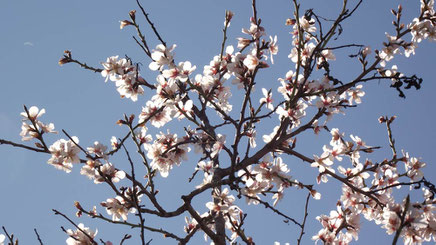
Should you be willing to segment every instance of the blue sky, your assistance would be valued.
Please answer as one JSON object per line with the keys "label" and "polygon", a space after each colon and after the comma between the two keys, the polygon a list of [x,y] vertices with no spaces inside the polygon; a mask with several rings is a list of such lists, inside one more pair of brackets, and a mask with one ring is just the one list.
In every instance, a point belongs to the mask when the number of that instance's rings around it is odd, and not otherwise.
{"label": "blue sky", "polygon": [[[157,74],[147,69],[149,61],[130,37],[136,33],[130,28],[119,30],[119,20],[127,19],[129,10],[137,9],[134,0],[57,1],[3,0],[0,4],[0,17],[3,28],[0,38],[0,66],[2,71],[0,97],[0,138],[20,142],[21,113],[24,104],[28,106],[35,105],[48,111],[41,120],[54,123],[58,131],[65,129],[69,134],[78,136],[82,145],[89,146],[96,140],[108,144],[111,136],[123,137],[125,130],[114,123],[125,114],[138,113],[151,94],[147,94],[136,102],[120,98],[113,83],[105,83],[101,76],[72,65],[59,66],[57,62],[65,49],[71,50],[74,57],[96,67],[110,55],[128,56],[144,65],[142,75],[149,81],[154,81]],[[95,184],[79,174],[79,166],[70,175],[57,170],[45,163],[50,156],[0,145],[0,223],[17,236],[22,244],[32,244],[36,242],[33,229],[37,228],[45,244],[62,244],[67,237],[58,227],[72,228],[65,220],[52,214],[51,208],[55,208],[74,218],[74,201],[80,201],[84,207],[90,208],[114,196],[107,186]],[[422,89],[406,91],[406,99],[400,99],[384,80],[365,85],[366,94],[361,105],[348,110],[346,116],[338,116],[330,123],[330,127],[337,127],[347,134],[358,135],[370,145],[384,147],[368,157],[377,162],[390,157],[385,127],[376,121],[380,115],[398,115],[393,127],[397,146],[427,163],[426,174],[430,180],[436,180],[436,168],[432,162],[434,149],[435,90],[434,65],[435,44],[425,41],[420,43],[416,55],[408,59],[397,57],[387,65],[397,64],[400,71],[409,75],[417,74],[424,79]],[[176,61],[188,60],[197,66],[196,75],[220,50],[225,9],[235,12],[228,34],[228,44],[236,45],[236,38],[242,36],[241,28],[248,28],[251,11],[250,0],[236,1],[186,0],[144,1],[144,6],[167,42],[176,44]],[[386,32],[393,33],[391,8],[395,8],[399,2],[404,6],[404,20],[407,24],[418,13],[419,1],[366,1],[353,17],[343,25],[344,32],[335,45],[353,43],[369,45],[374,49],[381,48]],[[258,12],[268,35],[278,35],[279,53],[273,66],[259,74],[256,94],[261,96],[261,87],[273,86],[273,93],[276,97],[277,78],[282,77],[294,66],[287,57],[290,51],[290,29],[284,25],[285,19],[291,17],[293,9],[289,1],[277,0],[273,1],[258,1]],[[247,232],[260,244],[271,244],[275,241],[294,243],[299,230],[296,226],[283,223],[281,219],[262,207],[245,206],[241,198],[241,208],[248,213]],[[181,204],[180,196],[196,184],[185,184],[196,163],[193,159],[171,172],[169,178],[156,180],[162,185],[159,198],[171,209]],[[324,195],[320,201],[311,200],[308,224],[303,244],[312,244],[310,238],[322,227],[314,218],[335,209],[335,204],[340,195],[340,184],[332,179],[328,184],[315,187]],[[137,231],[110,225],[84,217],[74,220],[99,231],[98,237],[117,243],[125,233],[137,235]],[[337,53],[338,60],[332,63],[332,71],[344,80],[352,78],[359,70],[358,63],[346,56],[357,51],[352,49]],[[290,189],[278,207],[297,219],[302,220],[305,191]],[[362,219],[362,229],[357,244],[366,244],[376,239],[381,243],[390,243],[392,238],[374,224]],[[328,133],[317,136],[300,137],[298,149],[309,155],[322,153],[322,146],[330,141]],[[293,177],[308,183],[315,183],[316,169],[305,166],[297,159],[286,159]],[[340,7],[340,1],[313,1],[302,2],[302,9],[313,8],[327,18],[334,18]],[[147,223],[157,227],[165,227],[179,235],[183,235],[183,218],[172,221],[147,218]],[[137,15],[152,48],[158,43],[139,14]],[[128,164],[123,153],[110,160],[118,166],[127,168]],[[155,241],[151,244],[173,244],[159,235],[146,234]],[[194,203],[201,213],[206,211],[204,204],[209,198],[202,196]],[[275,117],[262,127],[266,134],[277,121]],[[47,137],[49,143],[66,136],[61,134]],[[232,101],[237,101],[241,92],[234,89]],[[202,235],[197,235],[194,241],[198,244],[203,243]],[[177,132],[177,122],[168,125]],[[160,130],[153,129],[153,135]],[[400,192],[398,199],[405,195]]]}

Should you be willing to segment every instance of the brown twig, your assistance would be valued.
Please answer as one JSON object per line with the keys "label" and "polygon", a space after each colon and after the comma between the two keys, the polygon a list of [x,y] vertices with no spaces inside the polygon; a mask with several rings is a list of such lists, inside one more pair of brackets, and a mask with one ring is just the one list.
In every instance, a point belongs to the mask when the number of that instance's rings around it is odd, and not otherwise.
{"label": "brown twig", "polygon": [[144,8],[143,7],[140,3],[139,0],[136,0],[138,6],[140,7],[141,11],[146,19],[148,23],[152,29],[154,33],[159,40],[165,47],[167,46],[166,43],[160,35],[156,28],[155,27],[153,21],[152,23],[148,16],[149,14],[145,12]]}
{"label": "brown twig", "polygon": [[63,217],[68,221],[74,226],[87,237],[90,241],[91,242],[95,245],[99,244],[88,234],[88,233],[83,230],[74,222],[64,214],[60,212],[55,209],[52,209],[52,211],[53,211],[55,215],[61,215]]}
{"label": "brown twig", "polygon": [[306,222],[306,221],[308,214],[308,205],[310,197],[310,192],[307,196],[306,201],[304,215],[303,221],[301,227],[301,231],[298,239],[297,240],[297,244],[300,245],[302,237],[305,233],[304,230]]}
{"label": "brown twig", "polygon": [[140,230],[141,228],[140,234],[142,245],[145,245],[144,225],[145,220],[143,219],[142,214],[140,211],[139,204],[139,200],[137,194],[137,192],[135,191],[137,184],[136,185],[137,182],[135,178],[135,171],[133,162],[128,151],[124,145],[123,143],[123,147],[126,154],[129,162],[131,166],[132,186],[132,200],[138,213],[137,214],[140,221]]}
{"label": "brown twig", "polygon": [[122,245],[124,242],[125,241],[131,238],[131,235],[127,234],[126,233],[120,242],[120,245]]}
{"label": "brown twig", "polygon": [[410,202],[410,198],[408,194],[406,198],[406,203],[405,203],[403,212],[398,216],[400,216],[400,220],[401,222],[399,227],[396,231],[392,244],[392,245],[396,245],[399,237],[403,228],[406,226],[405,219],[406,215],[408,211]]}
{"label": "brown twig", "polygon": [[299,223],[299,222],[292,218],[284,214],[280,211],[274,207],[269,204],[269,203],[262,200],[256,197],[246,195],[242,195],[250,199],[256,200],[257,201],[263,205],[267,208],[271,210],[275,213],[294,223],[296,225],[300,227],[301,228],[303,228],[302,224]]}
{"label": "brown twig", "polygon": [[45,153],[49,153],[50,152],[44,149],[41,149],[28,146],[21,144],[6,140],[2,139],[0,139],[0,144],[10,145],[14,147],[24,148],[25,149],[37,152]]}

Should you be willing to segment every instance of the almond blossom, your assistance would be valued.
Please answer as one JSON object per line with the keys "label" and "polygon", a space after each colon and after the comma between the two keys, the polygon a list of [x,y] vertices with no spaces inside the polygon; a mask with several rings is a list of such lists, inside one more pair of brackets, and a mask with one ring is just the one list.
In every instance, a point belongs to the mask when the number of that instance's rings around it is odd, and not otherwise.
{"label": "almond blossom", "polygon": [[[296,65],[290,70],[288,66],[285,77],[262,80],[261,71],[269,67],[267,60],[278,54],[277,35],[267,36],[253,0],[253,16],[242,33],[249,36],[236,38],[238,51],[230,43],[228,28],[234,13],[227,10],[220,53],[213,56],[199,73],[190,61],[177,61],[174,52],[176,45],[168,46],[138,1],[145,18],[160,43],[153,50],[149,50],[150,36],[144,35],[135,19],[135,9],[129,13],[130,20],[121,20],[120,29],[131,25],[138,33],[137,42],[150,61],[148,68],[155,72],[155,83],[146,82],[152,74],[140,75],[143,60],[135,62],[128,57],[111,56],[101,63],[103,69],[94,68],[71,58],[71,51],[66,51],[59,64],[77,63],[86,69],[101,73],[106,81],[113,81],[120,96],[135,101],[145,94],[141,110],[118,121],[125,133],[118,138],[113,136],[110,141],[112,150],[97,140],[89,147],[80,147],[78,138],[58,139],[47,148],[45,133],[55,133],[53,123],[45,124],[39,121],[46,110],[33,106],[21,113],[23,120],[20,134],[23,141],[37,139],[36,147],[1,141],[14,146],[51,154],[48,164],[70,173],[73,165],[82,163],[80,172],[96,184],[106,183],[116,193],[101,203],[109,218],[97,213],[96,208],[88,212],[76,203],[78,217],[84,214],[116,224],[139,227],[143,244],[145,231],[156,232],[184,244],[197,232],[204,231],[206,240],[211,237],[213,244],[240,243],[239,239],[248,244],[255,244],[243,225],[250,220],[238,205],[242,204],[262,206],[285,218],[285,222],[294,223],[301,229],[298,243],[305,232],[306,217],[310,214],[307,200],[304,211],[304,223],[297,222],[280,211],[281,202],[290,188],[295,187],[317,201],[322,195],[315,188],[315,180],[319,185],[333,178],[339,185],[340,192],[334,209],[324,214],[314,214],[320,223],[319,231],[312,235],[312,240],[326,244],[343,245],[358,240],[362,218],[372,221],[387,233],[403,240],[404,244],[419,244],[436,239],[436,202],[434,185],[424,177],[424,168],[427,164],[407,153],[399,157],[392,138],[390,124],[394,120],[382,116],[379,122],[386,123],[392,155],[374,161],[369,154],[381,147],[371,147],[353,133],[348,140],[335,125],[334,117],[360,105],[365,94],[363,84],[372,80],[392,80],[392,86],[398,90],[419,87],[421,80],[399,72],[396,64],[386,69],[386,64],[400,54],[411,56],[423,39],[436,40],[434,0],[421,0],[420,14],[407,25],[400,20],[402,6],[393,11],[395,35],[386,34],[387,39],[371,58],[369,46],[339,43],[344,20],[351,16],[360,4],[352,11],[346,5],[336,21],[331,22],[317,15],[311,9],[304,11],[295,0],[295,12],[286,21],[291,35],[289,59]],[[184,167],[191,171],[186,186],[193,188],[181,196],[181,201],[168,206],[162,203],[163,195],[175,194],[160,185],[173,182],[167,180],[172,170],[190,157],[192,146],[197,156]],[[156,228],[141,215],[173,218],[189,212],[190,217],[185,217],[185,236],[181,237],[162,228]],[[363,67],[348,81],[348,75],[331,71],[333,61],[345,54],[336,50],[357,48],[352,56]],[[97,233],[80,223],[77,230],[64,230],[69,236],[67,244],[93,244]],[[294,171],[295,161],[304,162],[317,179],[300,181],[294,178],[300,171]],[[329,143],[312,142],[322,145],[321,153],[311,152],[309,148],[303,150],[307,133],[318,141],[325,137]],[[403,198],[397,190],[406,187],[411,191],[420,192],[422,200],[415,201],[415,194]],[[127,222],[129,213],[135,213],[140,222]],[[113,163],[124,149],[125,157],[116,167]],[[281,95],[274,96],[274,107],[272,90],[276,88]],[[130,167],[129,172],[119,169],[122,165]],[[158,133],[152,137],[150,132],[165,128]],[[200,215],[198,207],[208,211]],[[6,238],[0,234],[0,245]],[[80,151],[84,152],[84,159],[79,158]],[[133,144],[135,151],[126,150]],[[196,205],[203,200],[206,206]],[[260,85],[262,96],[257,92]],[[264,134],[259,141],[258,133]]]}
{"label": "almond blossom", "polygon": [[417,181],[421,179],[424,175],[420,168],[422,168],[426,166],[426,164],[418,160],[417,158],[413,157],[411,158],[405,162],[405,167],[407,172],[407,176],[412,180],[410,181]]}
{"label": "almond blossom", "polygon": [[111,146],[113,150],[117,149],[119,146],[117,138],[114,136],[112,136],[110,142],[111,142]]}
{"label": "almond blossom", "polygon": [[293,124],[292,126],[297,128],[300,124],[300,119],[306,115],[305,109],[308,107],[307,104],[300,100],[296,104],[293,108],[289,108],[285,109],[285,107],[278,107],[276,111],[276,112],[279,116],[280,120],[288,117],[292,120]]}
{"label": "almond blossom", "polygon": [[362,102],[361,99],[365,94],[365,92],[361,90],[363,86],[364,85],[357,85],[355,89],[351,89],[347,92],[350,97],[349,102],[351,106],[353,104],[353,100],[356,104],[360,104]]}
{"label": "almond blossom", "polygon": [[66,241],[67,245],[92,245],[96,243],[95,241],[90,239],[94,239],[98,232],[98,230],[94,231],[89,228],[84,226],[85,225],[81,223],[77,225],[79,229],[78,229],[74,231],[70,229],[69,229],[65,232],[70,236]]}
{"label": "almond blossom", "polygon": [[272,93],[267,90],[264,88],[262,88],[262,92],[264,96],[264,97],[259,100],[259,103],[264,104],[266,104],[266,107],[271,110],[274,110],[274,107],[272,103],[273,101],[272,97]]}
{"label": "almond blossom", "polygon": [[261,26],[254,22],[257,21],[253,18],[250,18],[250,28],[248,29],[243,28],[242,31],[244,33],[250,35],[254,38],[258,38],[264,35],[265,35],[265,29]]}
{"label": "almond blossom", "polygon": [[278,53],[277,36],[276,34],[273,39],[272,35],[271,37],[270,35],[270,41],[268,50],[270,54],[271,62],[273,64],[274,64],[273,55],[276,55]]}
{"label": "almond blossom", "polygon": [[128,213],[135,213],[136,209],[132,207],[128,207],[131,205],[127,204],[123,198],[119,196],[114,197],[116,198],[110,198],[105,201],[107,202],[103,202],[102,201],[101,206],[105,207],[108,214],[113,216],[112,217],[113,222],[114,221],[118,221],[122,218],[126,222]]}
{"label": "almond blossom", "polygon": [[212,159],[213,158],[221,151],[223,147],[225,142],[226,136],[224,135],[219,134],[216,141],[213,145],[211,155]]}
{"label": "almond blossom", "polygon": [[184,103],[181,101],[178,102],[177,107],[178,107],[176,112],[174,116],[180,120],[186,117],[185,116],[185,115],[190,116],[192,112],[193,103],[192,100],[187,100],[186,103]]}
{"label": "almond blossom", "polygon": [[71,137],[72,140],[68,140],[61,139],[52,144],[49,148],[50,154],[51,152],[51,157],[48,161],[48,163],[56,168],[64,171],[68,173],[71,172],[72,167],[73,167],[72,163],[79,163],[80,161],[78,154],[80,151],[76,144],[80,143],[76,136]]}
{"label": "almond blossom", "polygon": [[142,95],[144,93],[144,89],[140,86],[139,87],[139,83],[145,81],[142,77],[138,77],[137,74],[132,73],[128,73],[120,77],[120,79],[116,80],[117,91],[118,91],[122,99],[123,98],[129,98],[133,101],[137,101],[138,97],[138,95]]}
{"label": "almond blossom", "polygon": [[102,72],[101,73],[102,76],[106,78],[105,81],[106,83],[108,79],[109,79],[114,82],[118,80],[120,76],[121,76],[127,73],[132,67],[130,60],[124,59],[126,58],[118,59],[119,56],[112,56],[107,58],[106,62],[102,62],[103,68],[104,68]]}
{"label": "almond blossom", "polygon": [[256,68],[259,64],[259,60],[258,59],[255,55],[249,54],[249,56],[248,54],[244,60],[243,64],[248,68],[248,70],[252,71],[256,69]]}
{"label": "almond blossom", "polygon": [[100,158],[107,159],[107,154],[106,149],[107,151],[107,146],[104,145],[97,141],[95,141],[93,147],[88,147],[87,149],[90,155],[91,154],[95,154],[95,156]]}
{"label": "almond blossom", "polygon": [[183,143],[184,139],[182,138],[177,138],[177,134],[172,134],[168,131],[167,135],[161,132],[159,135],[156,135],[156,140],[151,144],[144,144],[144,148],[147,152],[147,157],[153,161],[150,164],[152,168],[158,170],[162,177],[168,177],[169,171],[173,168],[173,164],[179,166],[182,160],[187,160],[187,154],[190,150],[190,147]]}
{"label": "almond blossom", "polygon": [[104,182],[106,178],[110,180],[112,182],[116,183],[125,178],[126,175],[124,171],[115,169],[115,168],[112,164],[108,162],[101,166],[96,166],[95,176],[95,180],[93,181],[97,184],[98,183]]}
{"label": "almond blossom", "polygon": [[54,130],[54,125],[53,123],[45,124],[41,122],[38,118],[45,114],[45,110],[44,108],[40,110],[35,106],[31,106],[27,111],[21,113],[21,116],[23,116],[23,121],[21,129],[20,136],[22,137],[22,141],[28,141],[38,137],[44,133],[53,133],[57,134],[57,131]]}
{"label": "almond blossom", "polygon": [[170,65],[172,64],[174,55],[173,51],[177,45],[173,45],[169,48],[168,48],[161,44],[160,44],[158,45],[157,45],[155,51],[154,49],[151,55],[153,62],[150,63],[149,68],[152,70],[162,70],[164,65]]}
{"label": "almond blossom", "polygon": [[151,101],[146,102],[146,107],[143,107],[141,112],[139,116],[138,115],[139,121],[140,124],[146,120],[149,120],[153,126],[159,128],[163,126],[172,119],[170,116],[168,109],[166,109],[166,107],[159,103]]}
{"label": "almond blossom", "polygon": [[182,82],[186,82],[188,78],[188,77],[196,68],[196,66],[192,66],[190,62],[188,61],[184,62],[180,62],[176,67],[169,69],[165,70],[164,69],[162,73],[164,77],[170,80],[172,79],[181,81]]}

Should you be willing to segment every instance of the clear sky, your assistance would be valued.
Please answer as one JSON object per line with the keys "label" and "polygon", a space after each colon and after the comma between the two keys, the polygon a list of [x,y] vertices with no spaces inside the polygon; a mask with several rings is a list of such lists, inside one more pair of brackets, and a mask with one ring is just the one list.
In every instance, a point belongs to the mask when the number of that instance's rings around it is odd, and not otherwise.
{"label": "clear sky", "polygon": [[[83,146],[89,146],[96,140],[108,145],[111,136],[122,137],[127,131],[114,123],[125,114],[139,113],[149,94],[141,98],[135,103],[127,99],[120,99],[113,83],[105,83],[101,76],[72,65],[59,66],[57,62],[66,49],[72,50],[73,57],[97,67],[111,55],[128,56],[144,65],[142,75],[151,83],[157,74],[146,69],[150,61],[132,39],[135,32],[132,28],[119,29],[119,20],[128,19],[128,11],[137,8],[134,0],[55,1],[1,0],[0,5],[0,19],[3,24],[0,40],[0,69],[2,73],[0,95],[0,138],[20,142],[21,113],[24,105],[47,109],[41,121],[54,123],[57,130],[65,129],[69,134],[78,136]],[[99,231],[98,237],[118,244],[124,233],[138,235],[138,231],[105,224],[87,217],[75,218],[74,201],[80,201],[87,210],[95,204],[100,212],[106,213],[98,204],[114,196],[107,186],[95,184],[80,174],[78,165],[69,175],[45,163],[50,156],[0,145],[0,223],[17,236],[22,244],[36,244],[36,238],[32,229],[37,228],[45,244],[63,244],[67,237],[59,227],[72,228],[63,218],[53,215],[52,208],[60,210],[76,221]],[[424,79],[422,89],[406,91],[406,99],[399,98],[396,91],[390,88],[387,81],[374,81],[364,86],[366,94],[361,105],[347,110],[345,116],[338,115],[330,124],[330,128],[337,127],[348,135],[358,135],[371,146],[382,146],[381,150],[367,157],[379,162],[391,156],[385,128],[376,121],[380,115],[398,115],[393,127],[397,146],[427,163],[426,174],[431,181],[436,182],[436,168],[433,162],[435,106],[434,97],[436,44],[423,41],[412,58],[396,57],[388,66],[397,64],[400,71],[409,75],[417,74]],[[220,50],[225,9],[235,12],[228,34],[228,44],[237,45],[236,37],[242,37],[241,28],[248,28],[252,4],[247,0],[188,0],[182,1],[167,0],[163,1],[141,1],[168,44],[177,44],[175,61],[189,61],[198,67],[194,74],[198,74]],[[353,17],[343,25],[344,31],[336,45],[352,43],[369,45],[374,49],[381,49],[386,32],[393,34],[391,8],[395,8],[399,2],[403,4],[405,24],[418,14],[419,1],[365,1]],[[288,58],[291,39],[290,30],[283,22],[292,15],[293,9],[289,1],[282,0],[268,1],[258,0],[258,13],[268,35],[278,35],[279,54],[275,58],[275,65],[262,71],[258,78],[257,96],[261,95],[261,87],[272,87],[273,94],[277,96],[278,79],[294,66]],[[275,241],[295,243],[299,230],[297,226],[284,223],[281,218],[262,207],[246,206],[242,198],[238,203],[248,215],[246,231],[259,244],[271,244]],[[169,209],[181,204],[180,196],[199,183],[185,184],[197,162],[193,160],[185,162],[165,179],[157,177],[161,192],[159,197]],[[311,237],[322,227],[314,218],[335,209],[335,204],[340,196],[340,184],[333,179],[327,184],[315,187],[324,195],[320,201],[311,200],[308,224],[303,244],[312,244]],[[290,189],[277,207],[298,220],[302,221],[305,191]],[[331,63],[334,74],[344,80],[352,78],[359,70],[359,64],[346,56],[358,52],[352,49],[337,53],[338,60]],[[362,219],[362,230],[356,244],[389,244],[393,238],[373,224]],[[314,8],[316,12],[328,18],[336,17],[342,1],[302,1],[302,9]],[[322,153],[322,146],[330,141],[329,135],[324,133],[317,137],[300,137],[298,149],[309,155]],[[298,159],[286,159],[293,177],[308,183],[315,183],[316,169],[305,166]],[[177,234],[183,235],[183,217],[175,220],[160,220],[147,216],[146,224],[156,227],[164,227]],[[137,15],[152,48],[158,43],[139,14]],[[161,235],[147,233],[153,244],[173,244],[173,240],[163,240]],[[127,168],[128,164],[123,153],[110,160],[118,166]],[[209,200],[205,195],[194,203],[201,213],[207,211],[204,202]],[[261,127],[260,132],[269,133],[276,119]],[[59,134],[46,138],[49,143],[66,136]],[[237,101],[242,91],[234,90],[232,101]],[[202,235],[196,235],[195,244],[203,244]],[[173,130],[178,130],[176,121],[168,126]],[[154,135],[161,130],[151,129]],[[405,197],[402,191],[397,198]]]}

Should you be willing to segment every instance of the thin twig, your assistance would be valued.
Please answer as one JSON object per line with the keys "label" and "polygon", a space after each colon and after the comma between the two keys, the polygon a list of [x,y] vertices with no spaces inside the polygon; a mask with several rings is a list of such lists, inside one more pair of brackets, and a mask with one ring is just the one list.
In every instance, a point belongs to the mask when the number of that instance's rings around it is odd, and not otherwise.
{"label": "thin twig", "polygon": [[63,217],[68,221],[74,226],[87,237],[89,238],[90,242],[91,242],[96,245],[98,245],[98,243],[86,232],[82,229],[68,217],[64,214],[55,209],[52,209],[52,211],[53,211],[55,215],[61,215]]}
{"label": "thin twig", "polygon": [[288,220],[293,222],[294,224],[300,226],[298,227],[303,228],[302,224],[299,223],[299,222],[292,218],[284,214],[280,211],[269,204],[269,203],[262,200],[256,197],[245,195],[244,196],[250,199],[256,200],[257,201],[265,206],[265,208],[267,208],[271,210],[277,214],[283,217]]}
{"label": "thin twig", "polygon": [[132,199],[134,199],[133,202],[135,204],[135,208],[137,209],[138,214],[137,214],[140,220],[140,225],[141,230],[140,234],[142,245],[145,245],[144,225],[144,220],[140,211],[139,205],[138,203],[139,201],[137,195],[136,188],[136,184],[137,182],[135,176],[135,172],[134,165],[129,153],[124,144],[123,143],[123,147],[127,156],[129,162],[131,166],[132,184]]}
{"label": "thin twig", "polygon": [[148,16],[148,12],[147,14],[144,9],[140,3],[139,0],[136,0],[138,6],[140,7],[141,11],[146,19],[148,23],[152,29],[154,33],[159,40],[165,47],[167,46],[165,41],[163,41],[163,39],[160,35],[156,28],[155,27],[153,21],[152,23]]}
{"label": "thin twig", "polygon": [[39,234],[38,233],[36,228],[34,228],[34,231],[37,237],[38,242],[39,240],[40,245],[43,245],[43,243],[41,239]]}
{"label": "thin twig", "polygon": [[395,141],[392,134],[391,124],[395,118],[395,116],[392,117],[388,119],[386,116],[386,121],[385,121],[388,133],[390,147],[391,147],[394,157],[398,156],[397,155],[397,152],[395,146]]}
{"label": "thin twig", "polygon": [[124,242],[125,241],[131,238],[131,235],[127,234],[126,233],[120,242],[120,245],[122,245]]}
{"label": "thin twig", "polygon": [[145,48],[144,45],[139,42],[136,38],[137,37],[132,36],[132,37],[135,41],[147,55],[150,57],[151,55],[150,51]]}
{"label": "thin twig", "polygon": [[83,63],[77,60],[73,59],[71,59],[70,62],[75,63],[79,65],[83,68],[89,70],[90,70],[96,73],[101,73],[103,70],[104,69],[96,68],[89,66],[85,63]]}
{"label": "thin twig", "polygon": [[327,47],[323,49],[328,50],[332,50],[345,48],[350,47],[360,47],[360,48],[364,47],[364,45],[354,44],[347,44],[349,45],[344,45],[332,47]]}
{"label": "thin twig", "polygon": [[73,143],[75,145],[88,157],[92,159],[94,159],[83,147],[78,144],[78,142],[76,142],[63,128],[62,131]]}
{"label": "thin twig", "polygon": [[25,149],[37,152],[48,153],[50,153],[47,150],[43,149],[36,148],[28,146],[21,144],[6,140],[2,139],[0,139],[0,144],[10,145],[14,147],[24,148]]}
{"label": "thin twig", "polygon": [[10,242],[8,245],[18,244],[18,241],[17,238],[14,244],[14,236],[13,234],[9,234],[4,226],[2,226],[3,231],[4,231],[6,236]]}
{"label": "thin twig", "polygon": [[305,233],[304,230],[306,222],[306,221],[308,214],[308,205],[311,193],[310,195],[310,192],[307,196],[306,201],[303,221],[302,223],[300,235],[298,239],[297,240],[297,244],[300,245],[302,237]]}

